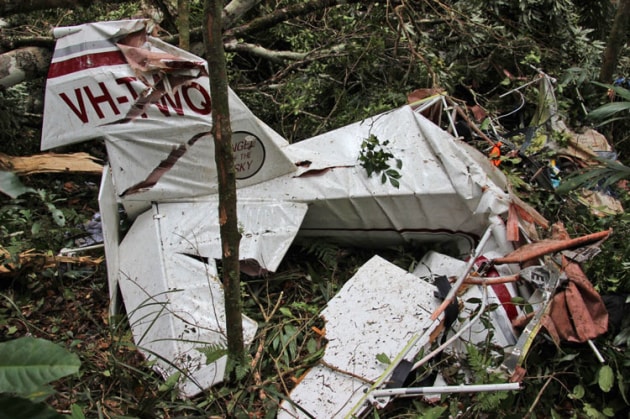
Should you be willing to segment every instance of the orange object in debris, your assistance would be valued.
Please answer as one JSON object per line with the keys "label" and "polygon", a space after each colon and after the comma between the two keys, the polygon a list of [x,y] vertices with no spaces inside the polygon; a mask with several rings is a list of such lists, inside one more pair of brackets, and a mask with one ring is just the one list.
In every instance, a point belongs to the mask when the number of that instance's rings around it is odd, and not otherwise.
{"label": "orange object in debris", "polygon": [[568,238],[564,239],[550,239],[529,243],[517,249],[506,256],[493,259],[494,265],[516,263],[523,263],[542,256],[564,250],[580,247],[606,239],[612,233],[612,229],[589,234],[572,239]]}
{"label": "orange object in debris", "polygon": [[494,166],[499,166],[500,162],[501,152],[501,147],[503,144],[499,141],[494,144],[489,154],[489,157],[491,161]]}
{"label": "orange object in debris", "polygon": [[[601,297],[582,270],[579,264],[571,261],[562,255],[562,268],[568,278],[568,283],[565,288],[554,295],[550,312],[542,318],[542,323],[555,343],[559,345],[561,341],[582,342],[595,338],[607,332],[608,328],[608,312]],[[564,240],[569,237],[562,223],[555,223],[554,228],[554,239]]]}

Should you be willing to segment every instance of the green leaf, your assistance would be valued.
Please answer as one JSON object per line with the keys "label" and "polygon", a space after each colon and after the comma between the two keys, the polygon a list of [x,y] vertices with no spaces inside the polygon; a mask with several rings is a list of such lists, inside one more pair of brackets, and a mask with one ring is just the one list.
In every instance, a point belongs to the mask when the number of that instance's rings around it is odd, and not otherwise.
{"label": "green leaf", "polygon": [[241,380],[247,376],[249,374],[250,370],[250,365],[246,363],[238,363],[235,370],[237,380]]}
{"label": "green leaf", "polygon": [[592,82],[595,84],[601,87],[607,88],[608,89],[612,89],[615,93],[615,94],[628,101],[630,101],[630,90],[624,88],[620,86],[611,85],[598,82]]}
{"label": "green leaf", "polygon": [[9,392],[21,395],[27,395],[37,392],[46,384],[68,375],[74,374],[79,371],[80,363],[78,356],[68,351],[64,348],[50,341],[29,337],[24,337],[0,344],[0,392]]}
{"label": "green leaf", "polygon": [[326,348],[322,347],[317,350],[316,351],[311,353],[307,356],[303,358],[301,362],[303,366],[304,365],[307,365],[321,358]]}
{"label": "green leaf", "polygon": [[315,339],[311,338],[309,338],[306,345],[308,353],[311,354],[317,352],[317,343]]}
{"label": "green leaf", "polygon": [[601,418],[602,414],[594,407],[590,404],[589,403],[585,403],[583,409],[583,410],[588,417],[593,418]]}
{"label": "green leaf", "polygon": [[[512,297],[510,301],[511,301],[512,304],[521,305],[523,305],[527,303],[527,299],[526,301],[523,297],[517,296],[519,297]],[[482,300],[478,300],[477,303],[480,303],[481,301]]]}
{"label": "green leaf", "polygon": [[12,172],[0,171],[0,192],[5,194],[12,198],[16,198],[25,193],[30,192],[34,192],[36,191],[32,188],[24,186],[18,177]]}
{"label": "green leaf", "polygon": [[621,372],[618,369],[617,374],[617,381],[620,392],[624,400],[627,405],[630,405],[630,402],[627,396],[628,393],[625,385],[624,378]]}
{"label": "green leaf", "polygon": [[617,346],[626,345],[630,343],[630,329],[623,329],[613,340],[613,345]]}
{"label": "green leaf", "polygon": [[62,419],[67,417],[58,413],[44,403],[35,403],[30,400],[22,398],[0,394],[0,419]]}
{"label": "green leaf", "polygon": [[41,231],[41,223],[39,222],[34,222],[31,227],[31,233],[34,237],[35,236]]}
{"label": "green leaf", "polygon": [[285,307],[280,307],[279,310],[285,317],[294,318],[296,318],[295,317],[289,308]]}
{"label": "green leaf", "polygon": [[389,178],[399,179],[401,178],[401,174],[397,171],[393,169],[388,169],[386,172],[387,176],[391,177]]}
{"label": "green leaf", "polygon": [[569,393],[569,398],[579,400],[583,398],[585,394],[585,390],[583,386],[579,385],[576,385],[573,390],[573,391],[570,395]]}
{"label": "green leaf", "polygon": [[216,361],[222,357],[227,355],[228,352],[226,347],[220,344],[215,344],[213,345],[209,345],[205,347],[201,348],[196,348],[196,350],[200,352],[206,356],[206,366]]}
{"label": "green leaf", "polygon": [[612,102],[601,106],[588,113],[588,117],[592,119],[601,120],[612,116],[615,114],[629,110],[630,110],[630,102]]}
{"label": "green leaf", "polygon": [[387,365],[391,364],[391,361],[389,357],[384,353],[379,353],[378,355],[377,353],[376,359],[380,362]]}
{"label": "green leaf", "polygon": [[604,365],[599,369],[598,378],[598,383],[601,390],[607,393],[612,389],[614,382],[614,373],[612,369],[609,365]]}
{"label": "green leaf", "polygon": [[178,371],[173,374],[172,374],[159,386],[158,391],[163,392],[165,392],[175,388],[181,376],[181,372]]}
{"label": "green leaf", "polygon": [[85,419],[85,416],[80,406],[76,404],[72,404],[71,407],[71,418],[74,419]]}
{"label": "green leaf", "polygon": [[434,406],[426,409],[423,409],[421,413],[421,417],[424,419],[439,419],[444,413],[448,408],[448,406]]}
{"label": "green leaf", "polygon": [[572,361],[579,355],[576,353],[572,353],[574,354],[567,354],[560,358],[555,361],[559,363],[563,362]]}

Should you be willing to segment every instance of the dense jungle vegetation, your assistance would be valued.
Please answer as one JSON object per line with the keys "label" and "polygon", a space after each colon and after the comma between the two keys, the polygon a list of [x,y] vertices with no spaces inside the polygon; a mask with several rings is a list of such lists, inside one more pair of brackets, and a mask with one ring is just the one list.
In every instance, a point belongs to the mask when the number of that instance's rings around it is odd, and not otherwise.
{"label": "dense jungle vegetation", "polygon": [[[572,237],[612,228],[613,235],[601,245],[601,253],[582,266],[597,290],[619,310],[608,332],[594,342],[605,360],[601,363],[587,344],[565,344],[557,347],[541,333],[530,348],[524,389],[517,392],[451,395],[432,405],[419,398],[398,399],[384,410],[370,413],[371,417],[403,418],[474,417],[584,418],[630,417],[630,321],[628,296],[630,292],[630,218],[624,213],[595,212],[577,194],[584,187],[605,189],[627,208],[630,143],[630,62],[627,45],[629,0],[401,0],[371,1],[306,0],[235,0],[225,7],[224,34],[229,84],[254,113],[292,143],[403,105],[418,88],[442,91],[465,106],[479,106],[505,134],[528,126],[539,109],[539,89],[534,82],[542,73],[555,80],[556,114],[576,132],[594,126],[607,137],[617,160],[603,160],[580,177],[560,167],[561,190],[534,181],[521,160],[505,156],[502,167],[517,194],[552,222],[563,221]],[[47,264],[40,258],[19,258],[26,253],[53,256],[85,239],[90,222],[98,211],[98,175],[71,173],[19,175],[25,193],[13,198],[0,193],[0,346],[29,335],[57,344],[43,351],[52,358],[60,345],[71,353],[67,372],[50,378],[51,387],[7,388],[8,365],[0,359],[0,418],[69,416],[79,418],[273,417],[295,382],[323,353],[321,308],[374,251],[344,248],[324,241],[293,248],[279,272],[242,282],[244,312],[260,324],[257,337],[249,349],[252,363],[237,377],[188,400],[179,397],[174,382],[164,382],[135,349],[124,311],[111,318],[105,265]],[[54,44],[50,29],[88,22],[144,17],[159,21],[161,39],[203,56],[203,1],[146,0],[141,2],[61,0],[0,1],[0,127],[3,155],[28,156],[40,153],[45,78]],[[465,368],[473,373],[476,384],[502,381],[495,360],[478,348],[471,348]],[[422,256],[407,249],[383,249],[382,255],[406,269]],[[61,153],[84,152],[107,162],[105,147],[97,141],[54,150]],[[555,158],[554,150],[543,147],[527,156],[544,167]],[[19,83],[6,81],[16,56],[21,67]],[[30,348],[3,346],[3,354],[29,353]],[[14,187],[15,178],[0,177],[1,190]],[[104,254],[99,249],[86,253],[95,259]],[[188,20],[189,42],[182,29]],[[4,166],[0,174],[12,171]]]}

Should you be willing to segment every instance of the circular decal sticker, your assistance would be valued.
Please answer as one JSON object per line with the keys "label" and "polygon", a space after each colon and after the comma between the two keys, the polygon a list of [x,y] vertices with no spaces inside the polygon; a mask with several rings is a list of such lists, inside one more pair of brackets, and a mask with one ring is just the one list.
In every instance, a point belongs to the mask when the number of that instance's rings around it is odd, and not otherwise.
{"label": "circular decal sticker", "polygon": [[265,157],[265,150],[262,142],[258,137],[248,132],[238,131],[232,133],[232,143],[236,173],[236,179],[246,179],[255,175],[260,169],[264,163]]}

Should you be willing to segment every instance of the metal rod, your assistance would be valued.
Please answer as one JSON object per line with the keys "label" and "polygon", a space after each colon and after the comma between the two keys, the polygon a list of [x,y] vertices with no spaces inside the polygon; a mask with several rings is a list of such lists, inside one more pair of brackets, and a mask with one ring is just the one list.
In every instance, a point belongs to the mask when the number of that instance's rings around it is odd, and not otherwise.
{"label": "metal rod", "polygon": [[486,243],[492,234],[492,223],[486,230],[479,242],[478,245],[468,261],[465,269],[454,284],[446,297],[439,307],[434,312],[431,317],[431,321],[437,319],[439,316],[453,300],[462,284],[468,275],[474,264],[484,248]]}
{"label": "metal rod", "polygon": [[605,362],[605,360],[594,343],[590,338],[587,342],[593,351],[595,355],[598,359],[600,363],[604,364]]}
{"label": "metal rod", "polygon": [[482,303],[477,314],[474,318],[470,320],[448,339],[437,348],[425,356],[420,360],[413,365],[412,370],[414,370],[420,367],[453,343],[457,339],[467,330],[480,319],[485,310],[487,303],[487,286],[483,283],[483,294]]}
{"label": "metal rod", "polygon": [[59,255],[65,255],[73,253],[83,252],[98,249],[104,248],[104,244],[100,243],[101,244],[96,244],[94,245],[70,249],[66,248],[60,250]]}
{"label": "metal rod", "polygon": [[512,391],[521,389],[521,383],[502,383],[498,384],[463,385],[449,386],[414,387],[406,388],[378,389],[371,392],[372,397],[387,397],[391,396],[408,397],[426,394],[457,393],[472,393],[498,391]]}

